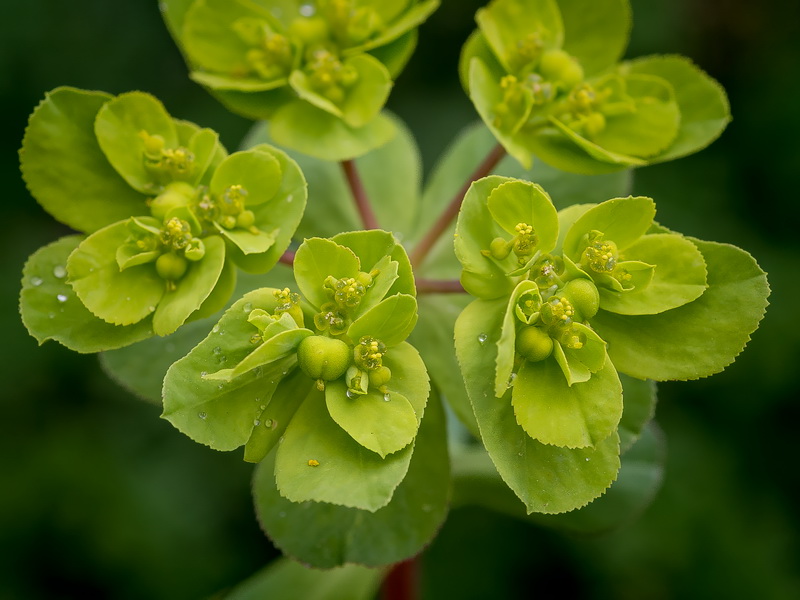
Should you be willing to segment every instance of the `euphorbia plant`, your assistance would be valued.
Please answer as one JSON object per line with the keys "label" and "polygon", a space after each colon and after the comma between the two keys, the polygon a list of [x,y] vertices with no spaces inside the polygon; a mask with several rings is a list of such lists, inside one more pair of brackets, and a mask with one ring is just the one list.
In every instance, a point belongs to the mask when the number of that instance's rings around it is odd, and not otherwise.
{"label": "euphorbia plant", "polygon": [[[450,502],[476,503],[556,527],[600,529],[593,506],[621,522],[630,504],[617,502],[615,480],[627,478],[626,461],[651,440],[656,381],[699,378],[721,371],[741,351],[763,315],[769,286],[751,256],[735,247],[681,236],[656,222],[654,200],[628,196],[629,168],[697,151],[718,136],[729,118],[724,94],[716,83],[684,59],[669,57],[618,63],[629,33],[629,7],[626,1],[495,0],[477,14],[478,30],[464,46],[460,74],[484,124],[470,129],[453,145],[420,193],[417,146],[399,119],[381,113],[393,80],[413,50],[417,28],[437,2],[170,0],[163,5],[167,21],[197,80],[234,111],[270,122],[257,124],[240,151],[228,155],[213,132],[170,117],[157,100],[138,91],[117,96],[62,87],[50,93],[32,115],[21,153],[23,175],[37,201],[59,220],[79,231],[36,252],[25,267],[21,303],[23,320],[37,340],[54,339],[79,352],[102,352],[107,371],[138,394],[163,404],[163,416],[190,438],[218,450],[244,449],[244,459],[258,464],[253,482],[256,511],[265,531],[285,554],[320,568],[359,563],[377,568],[418,554],[442,524]],[[652,492],[639,484],[634,498],[644,505]],[[534,155],[564,171],[531,162]]]}

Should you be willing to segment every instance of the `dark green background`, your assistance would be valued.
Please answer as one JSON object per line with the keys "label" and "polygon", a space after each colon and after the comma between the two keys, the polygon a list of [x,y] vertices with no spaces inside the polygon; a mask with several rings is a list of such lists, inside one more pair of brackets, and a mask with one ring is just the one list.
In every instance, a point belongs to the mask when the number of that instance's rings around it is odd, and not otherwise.
{"label": "dark green background", "polygon": [[[641,519],[610,535],[590,540],[567,537],[476,510],[456,510],[424,558],[425,598],[631,598],[800,598],[797,434],[800,418],[796,380],[800,365],[798,308],[799,216],[796,174],[800,169],[799,60],[800,15],[795,3],[740,0],[632,0],[635,22],[629,55],[684,53],[721,81],[729,93],[735,120],[717,143],[696,156],[637,171],[634,191],[656,198],[661,223],[700,238],[734,243],[752,252],[769,273],[773,292],[767,318],[740,359],[724,373],[709,380],[660,386],[659,421],[668,438],[669,452],[664,489]],[[227,113],[190,80],[153,2],[142,0],[3,0],[0,7],[0,179],[3,186],[0,320],[3,391],[0,412],[0,600],[52,598],[202,598],[241,580],[276,555],[255,524],[249,497],[249,468],[237,453],[221,454],[195,444],[158,418],[158,409],[132,398],[106,379],[93,356],[78,356],[52,343],[39,348],[20,323],[16,307],[21,266],[29,253],[66,232],[30,198],[18,174],[16,154],[28,115],[49,88],[67,85],[118,93],[138,88],[159,96],[172,114],[218,130],[228,148],[235,148],[250,123]],[[455,72],[459,47],[473,26],[472,16],[480,1],[448,0],[422,29],[419,50],[398,82],[390,103],[418,135],[427,170],[456,132],[476,115],[459,88]]]}

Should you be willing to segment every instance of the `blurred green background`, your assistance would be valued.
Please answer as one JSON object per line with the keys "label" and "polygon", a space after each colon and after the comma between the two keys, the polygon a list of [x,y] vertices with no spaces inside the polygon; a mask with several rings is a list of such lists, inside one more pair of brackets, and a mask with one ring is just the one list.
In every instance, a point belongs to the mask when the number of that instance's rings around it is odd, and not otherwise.
{"label": "blurred green background", "polygon": [[[800,599],[800,469],[797,465],[799,322],[797,315],[800,207],[795,189],[800,165],[800,7],[792,2],[735,0],[632,0],[635,22],[629,56],[676,52],[688,55],[727,87],[735,119],[719,141],[696,156],[637,171],[633,191],[656,198],[661,223],[699,238],[734,243],[754,254],[769,273],[773,292],[767,317],[742,356],[726,372],[708,380],[660,386],[659,422],[667,437],[669,453],[663,490],[643,516],[615,533],[592,539],[568,537],[474,509],[456,510],[425,555],[423,569],[425,599],[585,598],[658,599],[682,598]],[[99,369],[95,356],[78,356],[51,342],[40,348],[21,326],[17,310],[20,271],[27,255],[66,232],[29,197],[19,175],[16,155],[28,115],[49,88],[66,85],[119,93],[137,88],[157,95],[172,114],[218,130],[226,147],[235,149],[250,123],[227,113],[187,77],[185,66],[162,24],[155,0],[4,0],[0,6],[0,179],[4,185],[0,310],[2,393],[0,412],[0,600],[54,598],[186,599],[206,597],[241,580],[277,555],[255,522],[249,496],[250,468],[237,453],[221,454],[195,444],[158,418],[159,411],[117,388]],[[422,29],[418,52],[398,82],[389,105],[417,132],[427,170],[459,129],[476,117],[456,78],[457,52],[473,26],[477,0],[443,0],[442,7]]]}

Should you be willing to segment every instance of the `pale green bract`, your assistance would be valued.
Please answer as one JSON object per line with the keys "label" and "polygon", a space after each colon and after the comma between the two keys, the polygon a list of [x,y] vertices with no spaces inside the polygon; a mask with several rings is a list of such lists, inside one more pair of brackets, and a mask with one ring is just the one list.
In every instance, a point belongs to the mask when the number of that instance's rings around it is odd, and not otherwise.
{"label": "pale green bract", "polygon": [[580,173],[604,173],[668,160],[698,151],[718,137],[730,119],[726,96],[719,84],[685,58],[676,56],[648,57],[629,62],[617,63],[627,44],[630,22],[629,0],[604,0],[588,3],[571,0],[495,0],[475,15],[479,27],[463,47],[460,65],[461,80],[481,117],[500,144],[527,169],[535,156],[560,169]]}
{"label": "pale green bract", "polygon": [[[617,431],[623,415],[623,392],[617,370],[637,378],[659,380],[696,378],[713,374],[728,365],[741,350],[763,315],[769,290],[764,273],[746,253],[734,247],[693,240],[654,224],[655,202],[645,197],[616,198],[599,204],[574,205],[557,213],[545,191],[534,183],[492,175],[474,182],[465,196],[456,227],[455,250],[463,269],[461,280],[467,291],[478,298],[459,316],[456,326],[456,350],[480,434],[501,476],[533,512],[559,512],[574,509],[600,495],[611,482],[601,477],[588,479],[573,464],[576,450],[601,452],[605,473],[613,474]],[[517,439],[538,458],[541,444],[551,453],[560,448],[570,459],[541,458],[557,475],[571,495],[544,502],[530,486],[532,479],[517,471],[504,439]],[[524,470],[546,468],[528,463]]]}
{"label": "pale green bract", "polygon": [[439,0],[407,0],[392,2],[377,0],[293,0],[277,3],[264,0],[195,0],[187,4],[184,0],[167,0],[164,4],[164,16],[191,69],[192,78],[205,87],[230,109],[249,118],[270,120],[273,139],[279,144],[325,160],[344,160],[359,156],[389,141],[395,132],[391,120],[381,113],[396,77],[410,57],[416,43],[416,28],[439,6]]}
{"label": "pale green bract", "polygon": [[35,316],[49,305],[33,281],[22,290],[21,309],[32,335],[40,340],[54,339],[80,352],[115,349],[154,334],[162,336],[172,333],[185,322],[218,312],[227,302],[236,284],[236,266],[248,271],[265,272],[275,264],[288,245],[305,209],[306,183],[297,165],[284,152],[263,144],[228,156],[214,132],[171,117],[156,98],[138,91],[115,96],[60,87],[49,94],[31,116],[21,151],[21,168],[31,192],[45,209],[64,223],[89,236],[32,256],[28,268],[40,272],[59,255],[57,267],[69,293],[55,294],[57,302],[69,302],[73,309],[53,311],[47,322]]}
{"label": "pale green bract", "polygon": [[295,253],[294,272],[298,290],[263,288],[247,293],[227,310],[205,339],[169,369],[164,380],[164,417],[190,437],[221,451],[245,446],[245,460],[259,462],[276,447],[274,478],[281,495],[292,502],[322,502],[375,512],[389,502],[408,469],[430,389],[426,369],[417,351],[405,341],[418,321],[414,282],[405,252],[390,233],[374,230],[305,240]]}

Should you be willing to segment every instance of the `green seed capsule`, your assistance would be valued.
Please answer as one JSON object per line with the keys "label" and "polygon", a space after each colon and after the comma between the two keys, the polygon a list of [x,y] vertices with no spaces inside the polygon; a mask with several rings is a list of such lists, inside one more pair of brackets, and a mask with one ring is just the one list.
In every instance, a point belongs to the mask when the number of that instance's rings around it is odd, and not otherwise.
{"label": "green seed capsule", "polygon": [[391,371],[387,366],[382,366],[377,369],[369,372],[369,378],[370,386],[380,389],[390,381],[391,377]]}
{"label": "green seed capsule", "polygon": [[310,336],[302,340],[297,351],[299,365],[305,374],[316,380],[330,381],[341,377],[352,363],[352,351],[346,343],[340,340],[323,336]]}
{"label": "green seed capsule", "polygon": [[244,229],[248,229],[254,225],[255,221],[255,216],[253,212],[249,210],[244,210],[238,215],[236,219],[236,223],[237,227]]}
{"label": "green seed capsule", "polygon": [[185,258],[171,252],[167,252],[158,257],[156,261],[156,269],[159,276],[164,279],[170,281],[176,281],[183,277],[188,267],[188,263]]}
{"label": "green seed capsule", "polygon": [[563,50],[549,50],[543,53],[539,67],[539,71],[544,78],[548,80],[562,83],[566,89],[571,89],[582,81],[584,77],[583,69],[575,59]]}
{"label": "green seed capsule", "polygon": [[563,290],[563,296],[569,300],[578,313],[578,320],[590,319],[596,315],[599,309],[600,300],[598,291],[592,280],[580,278],[572,280],[567,283]]}
{"label": "green seed capsule", "polygon": [[164,220],[170,211],[176,208],[188,206],[195,194],[195,188],[184,182],[174,182],[167,185],[161,193],[153,199],[150,205],[152,216],[158,219]]}
{"label": "green seed capsule", "polygon": [[526,359],[533,362],[537,362],[546,359],[552,353],[553,347],[553,341],[549,334],[539,327],[532,326],[528,326],[523,328],[517,333],[516,344],[516,349],[519,354]]}

